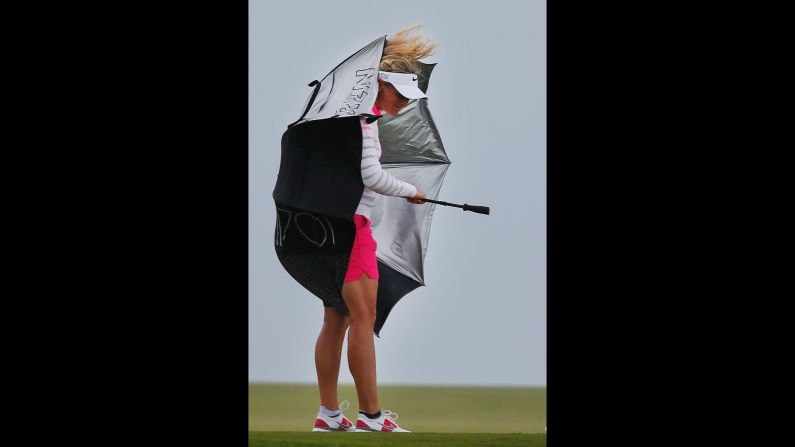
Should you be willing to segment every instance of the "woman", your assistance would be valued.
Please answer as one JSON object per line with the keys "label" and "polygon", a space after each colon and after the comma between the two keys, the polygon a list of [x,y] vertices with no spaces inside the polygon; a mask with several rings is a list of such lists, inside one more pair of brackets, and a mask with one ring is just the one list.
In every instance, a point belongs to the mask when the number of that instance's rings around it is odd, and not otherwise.
{"label": "woman", "polygon": [[[410,202],[416,204],[424,203],[425,193],[414,186],[395,178],[382,169],[379,160],[381,152],[376,121],[369,124],[364,116],[360,118],[363,136],[361,171],[365,188],[354,218],[356,229],[355,239],[342,290],[343,299],[349,311],[348,317],[332,307],[325,307],[324,322],[316,344],[315,358],[321,405],[312,431],[409,432],[396,424],[397,415],[380,407],[377,391],[374,339],[373,331],[376,318],[376,301],[379,279],[375,253],[377,245],[370,228],[370,214],[376,194],[404,197]],[[386,41],[379,66],[378,91],[373,113],[377,115],[382,111],[394,116],[412,100],[427,97],[418,87],[417,80],[420,71],[416,61],[432,54],[436,45],[413,33],[419,26],[411,26],[402,30]],[[338,406],[337,385],[343,342],[348,331],[348,364],[354,380],[359,403],[359,413],[355,426],[342,413],[348,406],[347,400]]]}

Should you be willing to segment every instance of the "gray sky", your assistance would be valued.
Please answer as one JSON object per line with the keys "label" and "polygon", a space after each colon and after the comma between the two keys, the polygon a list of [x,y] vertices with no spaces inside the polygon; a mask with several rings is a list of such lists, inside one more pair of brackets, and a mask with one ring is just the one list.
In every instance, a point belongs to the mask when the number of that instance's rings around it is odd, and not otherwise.
{"label": "gray sky", "polygon": [[[249,2],[250,43],[249,106],[250,241],[249,270],[249,379],[253,382],[315,382],[314,347],[323,319],[322,302],[292,279],[277,260],[273,245],[275,210],[271,194],[278,174],[281,136],[287,125],[298,118],[312,89],[306,84],[325,75],[340,62],[381,35],[391,35],[409,24],[422,24],[421,32],[439,44],[436,54],[423,62],[438,63],[431,77],[427,94],[429,107],[451,162],[438,199],[450,202],[490,206],[492,215],[486,216],[439,205],[435,211],[425,262],[425,285],[408,294],[394,307],[376,343],[378,380],[382,384],[487,385],[546,386],[546,1],[474,1],[404,0],[399,2],[319,1],[280,2],[253,0]],[[345,342],[339,383],[353,383],[346,360]]]}

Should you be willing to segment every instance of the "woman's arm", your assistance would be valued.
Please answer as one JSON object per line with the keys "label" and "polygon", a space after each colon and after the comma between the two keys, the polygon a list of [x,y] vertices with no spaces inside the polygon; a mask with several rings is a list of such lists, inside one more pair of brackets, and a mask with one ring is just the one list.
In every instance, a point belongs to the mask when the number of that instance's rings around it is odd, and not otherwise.
{"label": "woman's arm", "polygon": [[413,198],[417,195],[418,191],[416,187],[406,182],[400,180],[394,177],[384,170],[381,166],[375,144],[375,134],[370,126],[362,121],[363,147],[362,152],[361,171],[362,179],[365,186],[373,191],[385,195],[409,198]]}

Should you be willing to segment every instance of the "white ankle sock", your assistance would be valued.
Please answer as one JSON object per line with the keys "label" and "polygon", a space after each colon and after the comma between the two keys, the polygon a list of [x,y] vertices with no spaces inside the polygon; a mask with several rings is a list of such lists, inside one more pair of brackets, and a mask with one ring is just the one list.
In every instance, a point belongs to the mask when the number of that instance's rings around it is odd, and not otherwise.
{"label": "white ankle sock", "polygon": [[324,406],[320,405],[320,412],[327,416],[331,417],[335,417],[336,416],[340,413],[340,409],[334,410],[330,410]]}

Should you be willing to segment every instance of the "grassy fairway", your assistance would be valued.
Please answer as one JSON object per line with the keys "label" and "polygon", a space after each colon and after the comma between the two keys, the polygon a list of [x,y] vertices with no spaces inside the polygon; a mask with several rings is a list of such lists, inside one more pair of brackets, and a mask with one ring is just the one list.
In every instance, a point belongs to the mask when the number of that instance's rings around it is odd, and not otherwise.
{"label": "grassy fairway", "polygon": [[[383,408],[400,414],[398,424],[415,433],[393,435],[406,437],[403,444],[388,444],[381,438],[370,441],[366,438],[354,445],[418,445],[432,441],[432,445],[491,446],[521,445],[525,446],[546,445],[544,430],[546,423],[546,390],[542,388],[500,388],[383,386],[379,387],[379,400]],[[321,445],[317,444],[298,444],[317,440],[316,435],[324,436],[323,445],[345,445],[346,435],[380,435],[364,433],[310,433],[319,404],[317,385],[249,384],[249,430],[253,432],[305,432],[301,434],[273,433],[252,433],[251,445]],[[358,407],[354,385],[340,385],[338,393],[340,401],[349,400],[351,405],[345,415],[355,422]],[[453,433],[476,433],[480,435],[447,435]],[[500,433],[511,433],[511,436],[496,436]],[[444,439],[456,439],[448,445]],[[328,443],[339,438],[340,444]],[[542,435],[519,435],[538,432]]]}
{"label": "grassy fairway", "polygon": [[369,433],[307,433],[285,432],[250,432],[249,439],[249,447],[292,447],[296,446],[309,447],[389,447],[396,446],[473,447],[543,447],[547,446],[545,434],[532,434],[448,433],[405,433],[391,434]]}

